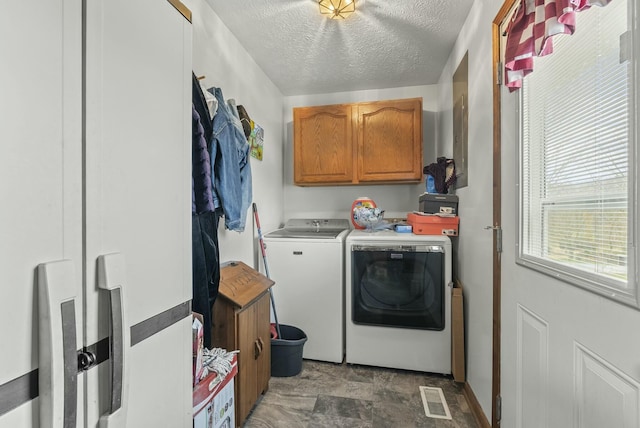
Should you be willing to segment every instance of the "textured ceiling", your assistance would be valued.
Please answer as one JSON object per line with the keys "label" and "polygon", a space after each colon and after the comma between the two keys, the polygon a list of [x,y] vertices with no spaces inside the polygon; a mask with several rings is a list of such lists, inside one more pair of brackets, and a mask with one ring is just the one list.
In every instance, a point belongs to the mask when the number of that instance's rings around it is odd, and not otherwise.
{"label": "textured ceiling", "polygon": [[474,0],[356,0],[357,11],[345,20],[331,20],[320,14],[316,0],[206,0],[209,4],[258,64],[285,96],[435,84],[438,80],[459,32]]}

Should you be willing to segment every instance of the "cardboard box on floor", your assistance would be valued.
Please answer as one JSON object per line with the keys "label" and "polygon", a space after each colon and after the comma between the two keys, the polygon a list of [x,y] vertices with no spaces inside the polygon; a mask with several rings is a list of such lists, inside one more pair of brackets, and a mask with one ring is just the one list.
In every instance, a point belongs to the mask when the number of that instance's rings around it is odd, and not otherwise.
{"label": "cardboard box on floor", "polygon": [[193,390],[193,428],[232,428],[236,426],[235,419],[235,408],[234,379],[238,371],[237,362],[237,356],[234,354],[232,362],[232,370],[222,379],[218,378],[218,373],[212,372],[195,386]]}
{"label": "cardboard box on floor", "polygon": [[455,382],[465,382],[465,354],[464,331],[463,293],[462,287],[460,283],[456,281],[452,293],[452,366],[452,372]]}

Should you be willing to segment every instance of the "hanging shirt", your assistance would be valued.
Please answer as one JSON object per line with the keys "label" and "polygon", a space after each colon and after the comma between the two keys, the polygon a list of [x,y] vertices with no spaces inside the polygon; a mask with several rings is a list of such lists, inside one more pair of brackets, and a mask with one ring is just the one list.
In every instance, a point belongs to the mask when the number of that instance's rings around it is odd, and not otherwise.
{"label": "hanging shirt", "polygon": [[212,161],[212,172],[214,192],[214,206],[221,207],[225,218],[225,227],[230,230],[243,232],[246,224],[246,214],[252,200],[252,179],[249,158],[250,147],[245,137],[239,120],[230,110],[224,99],[221,88],[210,88],[209,90],[217,100],[218,106],[216,114],[213,119],[213,128],[210,157]]}
{"label": "hanging shirt", "polygon": [[210,115],[210,119],[212,120],[216,113],[217,109],[217,101],[213,95],[209,92],[202,81],[200,81],[200,86],[202,90],[206,104],[208,108]]}

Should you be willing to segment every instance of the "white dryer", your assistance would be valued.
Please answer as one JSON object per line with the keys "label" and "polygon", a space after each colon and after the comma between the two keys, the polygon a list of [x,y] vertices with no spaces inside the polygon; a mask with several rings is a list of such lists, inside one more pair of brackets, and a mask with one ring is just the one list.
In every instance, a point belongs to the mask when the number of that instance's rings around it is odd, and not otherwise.
{"label": "white dryer", "polygon": [[351,363],[446,374],[451,374],[451,297],[452,291],[451,268],[451,242],[447,236],[416,235],[411,233],[399,233],[389,230],[371,232],[355,230],[347,236],[345,248],[346,334],[346,362]]}
{"label": "white dryer", "polygon": [[293,325],[303,330],[308,338],[303,348],[303,358],[331,362],[341,363],[344,358],[344,243],[350,227],[349,220],[344,219],[291,219],[286,223],[285,227],[265,235],[263,239],[266,246],[267,261],[271,279],[276,282],[272,290],[279,324]]}

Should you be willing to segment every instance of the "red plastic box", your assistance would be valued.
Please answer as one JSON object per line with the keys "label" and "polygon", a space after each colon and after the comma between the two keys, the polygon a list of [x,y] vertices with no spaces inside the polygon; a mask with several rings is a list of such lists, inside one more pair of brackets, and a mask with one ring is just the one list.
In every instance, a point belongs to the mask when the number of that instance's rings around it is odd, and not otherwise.
{"label": "red plastic box", "polygon": [[427,235],[435,235],[458,236],[459,222],[459,216],[448,217],[433,215],[424,215],[413,213],[409,213],[407,216],[407,223],[412,226],[414,234]]}

